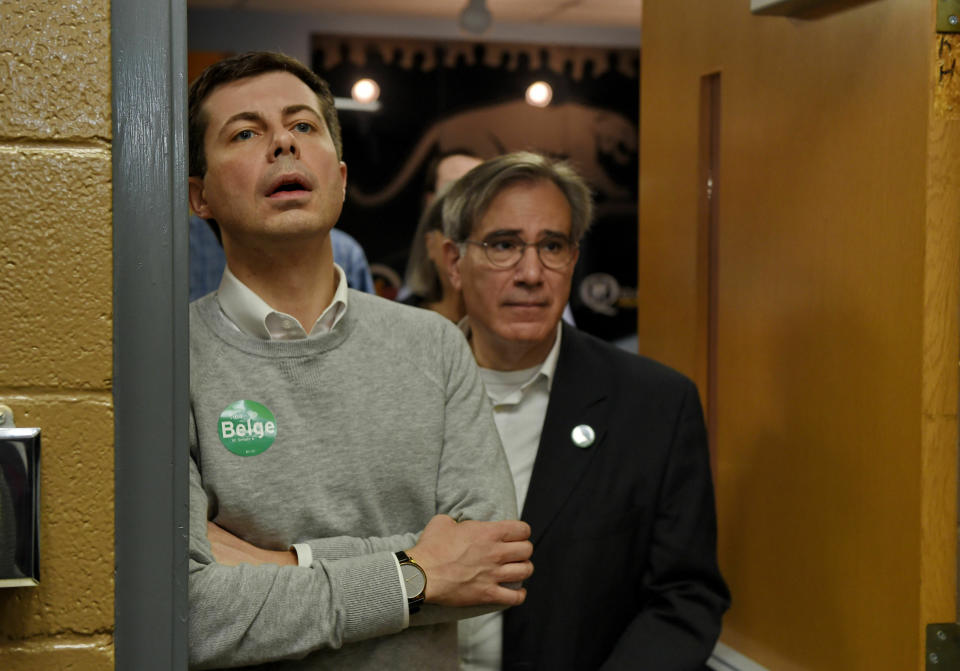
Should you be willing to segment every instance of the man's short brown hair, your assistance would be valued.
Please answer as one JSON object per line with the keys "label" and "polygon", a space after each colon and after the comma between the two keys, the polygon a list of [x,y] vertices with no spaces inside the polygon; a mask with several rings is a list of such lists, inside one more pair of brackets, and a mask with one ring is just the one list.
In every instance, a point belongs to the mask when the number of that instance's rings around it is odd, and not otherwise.
{"label": "man's short brown hair", "polygon": [[336,150],[338,159],[342,159],[342,142],[340,126],[334,104],[334,99],[327,82],[299,61],[289,56],[274,52],[260,51],[241,54],[220,61],[206,68],[190,86],[188,100],[189,176],[203,177],[206,171],[204,138],[208,121],[202,107],[207,97],[219,86],[242,79],[277,71],[289,72],[299,78],[317,95],[320,105],[320,110]]}

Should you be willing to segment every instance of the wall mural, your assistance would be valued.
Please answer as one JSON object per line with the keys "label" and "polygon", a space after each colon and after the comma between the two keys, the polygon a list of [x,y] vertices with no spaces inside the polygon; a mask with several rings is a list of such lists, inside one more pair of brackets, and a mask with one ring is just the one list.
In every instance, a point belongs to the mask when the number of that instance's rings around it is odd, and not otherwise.
{"label": "wall mural", "polygon": [[[379,111],[340,111],[349,184],[348,197],[339,227],[356,237],[379,272],[383,294],[393,295],[392,278],[402,277],[410,243],[421,209],[425,167],[434,155],[450,149],[467,149],[484,159],[508,151],[532,149],[570,160],[595,190],[596,219],[582,246],[570,304],[579,327],[612,341],[636,332],[636,317],[639,72],[639,50],[384,39],[318,35],[313,38],[313,68],[330,83],[336,97],[349,97],[352,84],[363,76],[377,80],[381,90]],[[552,103],[544,108],[533,107],[523,100],[527,86],[537,80],[547,81],[553,89]]]}

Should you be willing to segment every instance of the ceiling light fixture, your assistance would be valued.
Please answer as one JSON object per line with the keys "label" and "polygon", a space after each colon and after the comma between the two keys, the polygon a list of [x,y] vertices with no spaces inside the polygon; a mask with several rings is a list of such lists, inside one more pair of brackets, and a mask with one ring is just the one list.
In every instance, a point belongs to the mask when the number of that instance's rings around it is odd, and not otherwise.
{"label": "ceiling light fixture", "polygon": [[553,91],[551,86],[545,81],[536,81],[529,86],[526,90],[525,97],[526,102],[533,106],[542,108],[549,105],[553,96]]}
{"label": "ceiling light fixture", "polygon": [[492,20],[492,16],[486,5],[486,0],[469,0],[467,5],[460,14],[459,19],[459,24],[462,29],[467,32],[478,35],[482,34],[490,27]]}
{"label": "ceiling light fixture", "polygon": [[367,78],[363,78],[355,82],[351,90],[351,96],[357,103],[366,104],[372,103],[378,100],[380,93],[380,87],[373,79]]}

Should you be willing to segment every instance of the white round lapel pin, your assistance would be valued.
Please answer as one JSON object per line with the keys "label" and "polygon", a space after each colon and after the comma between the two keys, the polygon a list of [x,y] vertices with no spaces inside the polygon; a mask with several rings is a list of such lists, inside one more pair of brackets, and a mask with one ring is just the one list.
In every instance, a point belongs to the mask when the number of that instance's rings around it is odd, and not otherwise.
{"label": "white round lapel pin", "polygon": [[574,444],[579,447],[584,449],[589,447],[594,443],[596,436],[594,429],[590,426],[585,424],[582,424],[575,427],[571,433],[571,437]]}

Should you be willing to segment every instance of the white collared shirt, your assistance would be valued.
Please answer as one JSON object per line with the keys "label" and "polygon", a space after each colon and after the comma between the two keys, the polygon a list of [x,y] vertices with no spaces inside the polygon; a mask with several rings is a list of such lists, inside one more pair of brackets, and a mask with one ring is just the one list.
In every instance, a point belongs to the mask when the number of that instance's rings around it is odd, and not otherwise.
{"label": "white collared shirt", "polygon": [[[502,371],[480,368],[480,374],[488,396],[493,404],[495,421],[510,467],[516,491],[518,511],[522,511],[538,449],[559,354],[562,328],[558,325],[554,345],[542,363],[531,368],[517,371]],[[495,671],[501,669],[502,649],[502,613],[493,613],[459,621],[458,628],[460,671]],[[469,321],[466,317],[458,326],[470,337]]]}
{"label": "white collared shirt", "polygon": [[[296,318],[291,315],[275,310],[258,295],[237,278],[227,266],[224,271],[217,294],[221,310],[240,331],[251,336],[267,340],[293,340],[306,338],[309,334]],[[347,310],[348,288],[345,273],[338,265],[333,264],[337,275],[337,285],[332,302],[321,314],[311,328],[310,335],[330,332],[339,322]]]}

